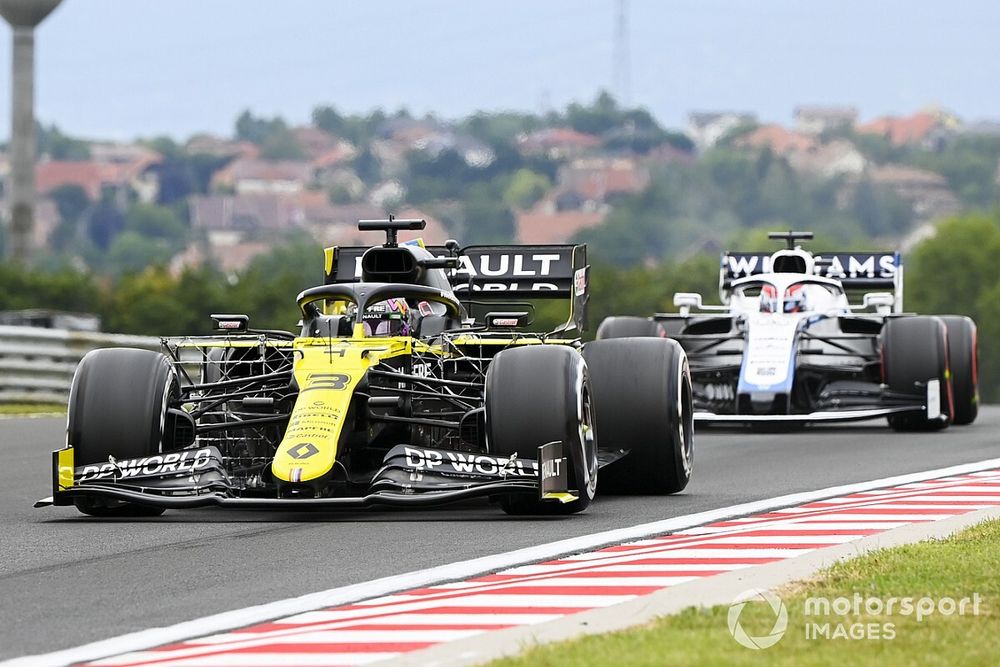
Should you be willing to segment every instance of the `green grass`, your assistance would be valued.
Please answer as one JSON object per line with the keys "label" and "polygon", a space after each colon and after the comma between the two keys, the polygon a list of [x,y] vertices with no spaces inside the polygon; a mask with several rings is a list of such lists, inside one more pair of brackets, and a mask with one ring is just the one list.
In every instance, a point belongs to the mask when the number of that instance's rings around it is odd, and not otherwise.
{"label": "green grass", "polygon": [[0,404],[0,415],[26,415],[47,414],[54,413],[65,414],[67,408],[65,404],[41,403],[43,404]]}
{"label": "green grass", "polygon": [[[604,665],[654,666],[679,665],[838,665],[1000,665],[1000,519],[975,526],[948,538],[881,550],[833,566],[808,581],[795,583],[777,591],[788,611],[788,627],[782,639],[769,649],[753,650],[741,646],[731,637],[727,623],[728,606],[692,608],[631,630],[536,647],[515,658],[492,662],[493,667]],[[934,614],[918,622],[915,615],[867,615],[862,607],[861,614],[805,616],[805,602],[808,597],[853,598],[856,592],[862,599],[895,597],[970,598],[977,592],[981,597],[978,615],[972,615],[970,605],[965,616]],[[831,635],[839,623],[848,628],[854,624],[892,624],[895,639],[806,638],[807,623],[829,623]],[[748,603],[738,620],[751,636],[767,635],[776,620],[771,608],[764,603]]]}

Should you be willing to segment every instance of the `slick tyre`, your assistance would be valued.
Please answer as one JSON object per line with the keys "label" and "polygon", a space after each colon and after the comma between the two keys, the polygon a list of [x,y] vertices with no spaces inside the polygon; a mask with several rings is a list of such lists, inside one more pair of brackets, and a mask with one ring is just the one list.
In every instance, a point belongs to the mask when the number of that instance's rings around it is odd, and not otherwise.
{"label": "slick tyre", "polygon": [[894,394],[912,395],[916,399],[923,399],[927,394],[928,381],[938,380],[940,418],[928,419],[924,413],[903,413],[888,416],[888,423],[896,431],[927,431],[943,429],[949,425],[952,413],[952,385],[950,379],[947,331],[944,321],[937,316],[915,316],[889,319],[882,332],[882,354],[884,382]]}
{"label": "slick tyre", "polygon": [[953,404],[952,425],[967,425],[973,423],[977,417],[979,401],[977,327],[971,318],[963,316],[941,316],[940,319],[944,322],[947,329],[948,350],[953,396]]}
{"label": "slick tyre", "polygon": [[608,493],[656,495],[676,493],[683,490],[690,480],[693,464],[693,411],[691,381],[686,355],[678,342],[666,339],[597,340],[584,346],[583,354],[591,374],[596,420],[601,425],[599,442],[602,449],[627,450],[627,454],[602,471],[600,490]]}
{"label": "slick tyre", "polygon": [[510,495],[500,498],[501,507],[509,514],[561,515],[580,512],[588,506],[596,493],[597,471],[596,433],[591,406],[591,388],[586,364],[574,348],[551,345],[531,345],[502,351],[495,356],[487,371],[485,385],[486,427],[488,449],[493,455],[533,458],[539,446],[554,441],[562,441],[569,471],[568,480],[579,499],[570,502],[542,501],[535,495]]}
{"label": "slick tyre", "polygon": [[598,327],[596,334],[597,340],[637,337],[648,337],[661,338],[666,337],[666,332],[659,323],[651,319],[633,316],[618,316],[605,318]]}
{"label": "slick tyre", "polygon": [[[106,463],[111,455],[117,459],[130,459],[153,455],[171,446],[164,447],[165,434],[169,440],[170,430],[167,418],[168,401],[177,391],[177,378],[169,361],[164,355],[146,350],[112,348],[92,351],[83,358],[74,376],[68,410],[68,444],[74,448],[74,466],[96,463]],[[109,499],[85,497],[76,499],[75,504],[82,513],[94,516],[156,516],[163,513],[164,509]]]}

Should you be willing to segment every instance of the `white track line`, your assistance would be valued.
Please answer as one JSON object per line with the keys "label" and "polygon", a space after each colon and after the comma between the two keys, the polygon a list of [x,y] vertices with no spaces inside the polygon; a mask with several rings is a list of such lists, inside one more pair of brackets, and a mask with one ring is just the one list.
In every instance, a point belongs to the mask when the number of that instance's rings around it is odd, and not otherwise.
{"label": "white track line", "polygon": [[972,463],[776,497],[559,541],[383,578],[209,616],[169,626],[138,631],[72,648],[39,655],[17,658],[0,663],[0,667],[50,667],[94,660],[231,630],[278,618],[360,601],[397,592],[471,577],[583,551],[691,528],[709,523],[829,498],[946,477],[1000,468],[1000,457]]}

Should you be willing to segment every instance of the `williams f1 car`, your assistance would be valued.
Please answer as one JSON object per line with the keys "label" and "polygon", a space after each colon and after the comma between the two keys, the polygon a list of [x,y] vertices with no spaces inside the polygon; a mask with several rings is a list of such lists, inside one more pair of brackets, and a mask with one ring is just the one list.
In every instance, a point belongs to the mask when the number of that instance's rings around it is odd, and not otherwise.
{"label": "williams f1 car", "polygon": [[[720,305],[704,305],[700,294],[676,293],[673,300],[680,313],[640,317],[611,317],[600,323],[598,339],[670,336],[685,348],[691,365],[696,421],[711,423],[801,423],[860,420],[883,417],[897,430],[927,430],[974,422],[978,412],[978,395],[976,326],[970,318],[958,316],[925,316],[903,313],[903,267],[899,253],[838,253],[815,256],[796,243],[813,238],[809,232],[771,233],[771,239],[786,241],[787,247],[772,254],[725,252],[720,261]],[[867,290],[883,290],[864,293],[860,303],[850,303],[848,293]]]}
{"label": "williams f1 car", "polygon": [[[247,315],[213,315],[218,335],[164,339],[162,352],[111,348],[90,352],[80,363],[71,388],[66,446],[52,453],[53,496],[37,504],[74,505],[85,514],[101,516],[160,514],[164,509],[206,506],[291,510],[433,505],[486,496],[511,514],[566,514],[584,510],[595,495],[600,468],[602,491],[656,494],[682,491],[691,476],[693,413],[690,376],[683,347],[670,340],[600,341],[582,345],[574,333],[585,329],[588,293],[585,245],[434,247],[397,242],[398,231],[423,229],[423,220],[361,221],[360,229],[385,232],[386,243],[370,248],[328,248],[324,283],[297,295],[301,319],[298,333],[251,329]],[[535,298],[567,297],[571,313],[566,323],[549,333],[528,333]]]}

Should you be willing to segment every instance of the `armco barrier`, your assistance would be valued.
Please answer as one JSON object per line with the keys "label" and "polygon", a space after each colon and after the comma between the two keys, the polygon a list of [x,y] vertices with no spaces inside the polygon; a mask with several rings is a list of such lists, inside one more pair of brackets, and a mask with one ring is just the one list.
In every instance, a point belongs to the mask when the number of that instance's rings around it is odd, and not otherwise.
{"label": "armco barrier", "polygon": [[63,403],[67,401],[74,371],[80,360],[89,350],[111,347],[125,347],[160,350],[160,338],[152,337],[48,329],[32,327],[0,326],[0,403]]}

